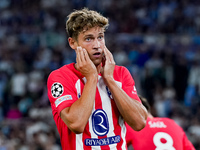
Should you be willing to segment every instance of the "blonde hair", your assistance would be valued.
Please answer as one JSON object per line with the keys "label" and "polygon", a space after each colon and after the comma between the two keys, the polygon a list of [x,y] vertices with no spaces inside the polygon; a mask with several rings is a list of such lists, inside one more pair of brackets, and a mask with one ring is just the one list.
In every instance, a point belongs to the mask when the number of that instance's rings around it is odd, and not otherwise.
{"label": "blonde hair", "polygon": [[88,8],[84,8],[80,10],[75,10],[75,11],[68,15],[68,20],[66,22],[66,29],[68,36],[76,39],[77,41],[77,38],[80,32],[84,31],[82,30],[87,30],[93,27],[97,26],[102,27],[105,31],[109,24],[108,21],[108,19],[97,12],[92,10],[88,10]]}

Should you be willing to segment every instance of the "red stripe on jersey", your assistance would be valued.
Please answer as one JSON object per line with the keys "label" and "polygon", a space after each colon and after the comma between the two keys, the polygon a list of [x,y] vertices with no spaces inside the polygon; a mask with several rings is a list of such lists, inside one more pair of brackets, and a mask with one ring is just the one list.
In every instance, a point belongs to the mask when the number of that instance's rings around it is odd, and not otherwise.
{"label": "red stripe on jersey", "polygon": [[[84,139],[90,139],[91,137],[91,136],[90,132],[86,132],[88,133],[84,132],[83,135],[83,141],[82,139],[83,143],[85,142]],[[83,146],[84,150],[91,150],[91,147],[90,146],[86,146],[84,143]],[[89,131],[89,125],[88,122],[85,128],[85,131]]]}
{"label": "red stripe on jersey", "polygon": [[[69,144],[70,142],[69,147],[71,147],[66,149],[75,149],[76,145],[76,134],[68,129],[68,132],[70,132],[69,136],[70,134],[72,135],[70,136],[69,137]],[[65,142],[65,141],[64,140],[64,142]]]}

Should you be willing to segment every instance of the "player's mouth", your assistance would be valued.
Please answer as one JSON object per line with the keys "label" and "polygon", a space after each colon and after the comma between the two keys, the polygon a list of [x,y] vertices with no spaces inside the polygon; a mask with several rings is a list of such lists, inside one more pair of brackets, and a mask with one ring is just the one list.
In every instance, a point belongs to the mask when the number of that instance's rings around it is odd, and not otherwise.
{"label": "player's mouth", "polygon": [[97,58],[101,57],[101,53],[99,52],[97,52],[93,54],[93,57]]}

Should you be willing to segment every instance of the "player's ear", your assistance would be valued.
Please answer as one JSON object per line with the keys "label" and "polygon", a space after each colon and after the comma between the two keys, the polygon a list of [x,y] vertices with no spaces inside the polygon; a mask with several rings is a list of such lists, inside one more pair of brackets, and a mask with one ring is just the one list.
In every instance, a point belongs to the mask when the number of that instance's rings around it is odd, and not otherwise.
{"label": "player's ear", "polygon": [[68,40],[69,44],[72,49],[76,50],[76,49],[78,45],[76,41],[77,40],[75,40],[71,37],[69,37]]}

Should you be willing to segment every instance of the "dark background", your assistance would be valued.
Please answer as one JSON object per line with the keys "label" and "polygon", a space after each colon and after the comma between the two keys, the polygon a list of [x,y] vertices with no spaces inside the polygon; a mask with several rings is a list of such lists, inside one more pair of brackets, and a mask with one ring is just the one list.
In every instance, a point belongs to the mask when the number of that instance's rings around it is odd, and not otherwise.
{"label": "dark background", "polygon": [[165,117],[169,117],[175,120],[184,130],[196,149],[200,149],[200,78],[200,38],[199,34],[200,28],[200,2],[195,0],[110,0],[18,0],[1,0],[0,3],[0,149],[13,150],[60,150],[59,136],[54,122],[52,116],[51,109],[47,95],[46,83],[48,75],[51,71],[71,62],[75,61],[75,53],[69,46],[67,42],[67,37],[65,29],[65,23],[67,16],[72,10],[87,7],[97,11],[109,18],[110,25],[106,33],[106,44],[108,48],[113,54],[117,64],[126,66],[131,73],[135,81],[138,93],[146,97],[150,102],[154,116]]}

